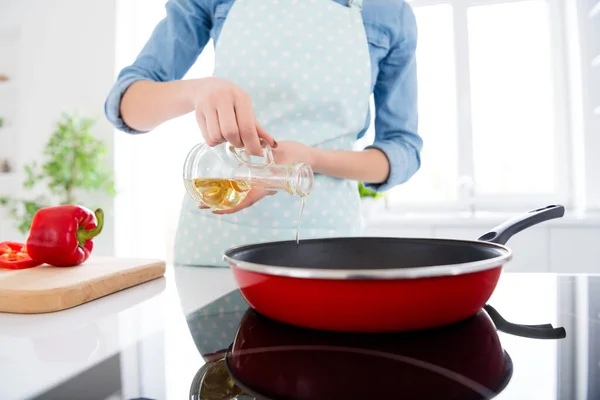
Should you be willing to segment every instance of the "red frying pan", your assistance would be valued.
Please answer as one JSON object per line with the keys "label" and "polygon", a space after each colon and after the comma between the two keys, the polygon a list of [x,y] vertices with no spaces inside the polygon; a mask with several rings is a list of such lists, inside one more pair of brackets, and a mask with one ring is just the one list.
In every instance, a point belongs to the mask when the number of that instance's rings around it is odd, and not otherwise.
{"label": "red frying pan", "polygon": [[278,321],[302,327],[323,330],[354,332],[387,332],[426,329],[458,322],[476,314],[491,296],[498,282],[503,265],[512,258],[512,251],[504,245],[515,234],[529,227],[564,215],[564,207],[556,204],[514,217],[473,241],[431,238],[394,238],[354,237],[304,240],[297,246],[295,240],[248,245],[228,249],[223,257],[230,266],[242,295],[251,307],[261,314]]}

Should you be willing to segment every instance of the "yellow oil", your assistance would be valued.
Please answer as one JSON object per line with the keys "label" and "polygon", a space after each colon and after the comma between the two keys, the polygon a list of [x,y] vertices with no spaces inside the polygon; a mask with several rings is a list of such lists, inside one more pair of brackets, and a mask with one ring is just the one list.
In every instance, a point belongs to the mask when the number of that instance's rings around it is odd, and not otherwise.
{"label": "yellow oil", "polygon": [[247,182],[243,180],[223,179],[194,179],[186,182],[186,189],[191,196],[195,199],[214,209],[222,210],[234,207],[241,203],[245,198],[250,189],[250,187]]}
{"label": "yellow oil", "polygon": [[[212,209],[223,210],[238,206],[246,197],[251,188],[248,182],[244,180],[226,179],[216,178],[210,179],[199,178],[191,180],[186,180],[185,185],[187,192],[196,200],[203,203]],[[299,234],[301,226],[301,222],[308,195],[301,196],[301,203],[299,211],[295,238],[297,246],[299,245]],[[267,189],[270,185],[262,183],[263,184],[252,184],[253,188]]]}

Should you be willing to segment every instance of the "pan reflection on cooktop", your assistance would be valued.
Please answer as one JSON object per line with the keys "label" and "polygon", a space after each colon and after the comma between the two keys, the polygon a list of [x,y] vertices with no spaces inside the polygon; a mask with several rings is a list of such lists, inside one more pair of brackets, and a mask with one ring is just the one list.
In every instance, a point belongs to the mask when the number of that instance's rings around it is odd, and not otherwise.
{"label": "pan reflection on cooktop", "polygon": [[529,338],[558,339],[566,336],[563,328],[554,329],[551,325],[531,326],[514,325],[507,322],[490,306],[465,321],[438,329],[417,332],[376,334],[347,334],[298,328],[271,320],[250,309],[237,290],[187,316],[187,321],[197,348],[207,362],[197,373],[190,389],[190,398],[195,400],[214,399],[304,399],[308,400],[331,399],[491,399],[502,391],[511,379],[513,366],[510,356],[502,347],[497,330]]}

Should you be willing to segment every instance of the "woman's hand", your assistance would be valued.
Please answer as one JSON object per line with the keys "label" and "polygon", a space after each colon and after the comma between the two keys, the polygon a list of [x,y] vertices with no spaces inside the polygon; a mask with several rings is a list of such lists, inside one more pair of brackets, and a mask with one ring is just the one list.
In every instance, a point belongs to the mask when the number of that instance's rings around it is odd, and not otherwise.
{"label": "woman's hand", "polygon": [[250,154],[258,156],[262,154],[259,138],[265,139],[269,145],[274,146],[274,140],[260,125],[254,113],[251,97],[233,82],[214,77],[210,77],[199,80],[194,93],[194,103],[196,119],[206,142],[209,146],[215,146],[221,143],[228,142],[238,148],[246,148]]}
{"label": "woman's hand", "polygon": [[[310,147],[298,142],[288,141],[277,142],[275,149],[274,147],[273,152],[276,164],[287,165],[296,162],[303,162],[310,165],[313,161],[316,149]],[[241,203],[234,207],[224,210],[216,210],[212,212],[215,214],[230,214],[238,212],[243,209],[251,206],[267,196],[276,194],[278,192],[275,191],[252,189]],[[204,209],[209,208],[202,204],[199,208]]]}
{"label": "woman's hand", "polygon": [[[267,196],[273,195],[277,193],[276,191],[263,190],[259,189],[251,189],[248,193],[243,201],[237,205],[231,208],[223,210],[217,210],[213,211],[213,214],[232,214],[240,211],[253,205],[262,199]],[[199,208],[203,209],[209,208],[203,204]]]}

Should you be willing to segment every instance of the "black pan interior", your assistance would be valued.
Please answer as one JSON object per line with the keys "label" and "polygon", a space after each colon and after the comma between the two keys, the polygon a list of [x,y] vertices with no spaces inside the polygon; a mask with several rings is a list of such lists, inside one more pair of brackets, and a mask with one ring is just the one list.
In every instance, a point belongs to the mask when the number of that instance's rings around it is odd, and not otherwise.
{"label": "black pan interior", "polygon": [[316,269],[394,269],[467,263],[489,259],[505,254],[505,250],[488,243],[437,239],[368,238],[342,238],[303,240],[297,245],[295,241],[249,245],[229,250],[224,254],[236,260],[265,265],[287,267],[298,267]]}

